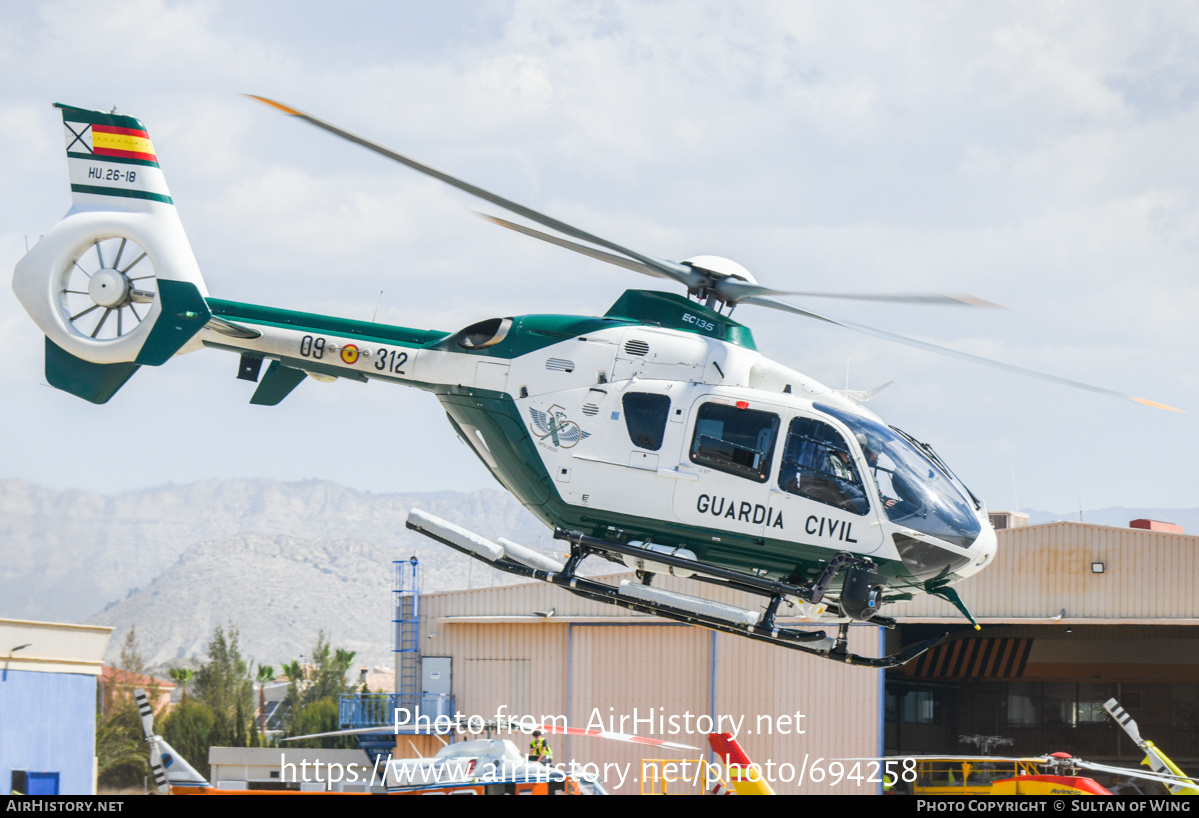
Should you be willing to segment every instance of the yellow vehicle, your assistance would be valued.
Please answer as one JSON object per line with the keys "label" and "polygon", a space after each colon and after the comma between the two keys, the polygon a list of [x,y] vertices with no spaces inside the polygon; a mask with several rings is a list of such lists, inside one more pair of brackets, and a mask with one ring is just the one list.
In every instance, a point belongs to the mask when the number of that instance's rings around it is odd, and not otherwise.
{"label": "yellow vehicle", "polygon": [[911,794],[929,796],[970,795],[991,795],[993,782],[1020,776],[1037,775],[1040,771],[1033,759],[977,758],[945,756],[941,757],[916,758],[916,781],[909,785]]}

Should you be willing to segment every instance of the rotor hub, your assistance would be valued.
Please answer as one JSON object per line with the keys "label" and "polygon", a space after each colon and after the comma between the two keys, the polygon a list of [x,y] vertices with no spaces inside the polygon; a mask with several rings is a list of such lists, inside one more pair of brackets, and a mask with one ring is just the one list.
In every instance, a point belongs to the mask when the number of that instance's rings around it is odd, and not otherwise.
{"label": "rotor hub", "polygon": [[88,283],[88,293],[95,304],[107,308],[114,308],[124,303],[129,296],[131,286],[128,278],[118,270],[111,268],[102,268],[92,275]]}
{"label": "rotor hub", "polygon": [[711,275],[713,279],[734,278],[752,284],[758,283],[751,273],[742,265],[728,258],[712,255],[700,255],[685,259],[683,263]]}

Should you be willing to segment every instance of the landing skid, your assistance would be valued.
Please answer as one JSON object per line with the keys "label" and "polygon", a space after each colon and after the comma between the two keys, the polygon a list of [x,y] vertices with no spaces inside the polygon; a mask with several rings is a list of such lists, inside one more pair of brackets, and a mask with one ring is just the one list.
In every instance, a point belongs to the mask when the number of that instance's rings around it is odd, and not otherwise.
{"label": "landing skid", "polygon": [[[830,637],[822,630],[802,630],[776,623],[776,613],[785,596],[818,602],[824,587],[804,588],[703,564],[704,578],[769,598],[765,612],[753,611],[643,584],[624,581],[618,587],[576,575],[577,566],[589,555],[631,554],[646,557],[645,549],[604,540],[573,532],[555,531],[555,537],[571,543],[570,555],[565,564],[503,539],[497,544],[465,529],[418,510],[411,511],[405,527],[508,573],[554,584],[578,596],[636,611],[788,648],[846,664],[878,668],[896,667],[912,660],[944,639],[947,633],[879,659],[847,652],[849,622],[839,623],[837,637]],[[700,567],[695,562],[656,553],[652,555],[653,562],[693,570]],[[875,616],[870,623],[894,628],[893,619]],[[835,570],[822,579],[826,585]]]}

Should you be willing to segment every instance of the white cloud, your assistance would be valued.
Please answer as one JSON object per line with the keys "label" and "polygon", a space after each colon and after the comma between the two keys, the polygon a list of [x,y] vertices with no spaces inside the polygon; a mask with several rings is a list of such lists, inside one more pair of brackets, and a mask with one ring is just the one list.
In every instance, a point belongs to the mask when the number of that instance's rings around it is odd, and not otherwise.
{"label": "white cloud", "polygon": [[[217,297],[359,316],[370,313],[382,288],[381,319],[448,330],[492,314],[604,311],[624,287],[653,286],[653,282],[507,233],[463,215],[467,198],[237,95],[244,91],[275,96],[524,203],[644,251],[676,258],[709,251],[738,259],[768,285],[796,289],[976,291],[1013,309],[986,315],[813,301],[818,311],[1199,410],[1196,368],[1197,161],[1193,145],[1199,99],[1199,20],[1186,3],[1006,5],[642,2],[389,5],[252,4],[141,1],[113,6],[50,1],[13,11],[0,39],[9,150],[0,162],[10,195],[0,205],[0,258],[10,269],[22,251],[21,234],[45,232],[67,205],[59,126],[49,101],[120,109],[148,123],[194,247]],[[1151,412],[989,372],[744,307],[736,316],[754,326],[762,349],[840,385],[848,355],[858,388],[900,377],[879,400],[880,412],[961,452],[964,468],[1010,494],[1008,466],[992,475],[994,452],[1039,448],[1041,461],[1070,464],[1096,503],[1193,503],[1181,466],[1158,488],[1114,484],[1087,448],[1109,449],[1113,422],[1164,431],[1180,442],[1179,464],[1199,456],[1197,436]],[[210,414],[236,399],[227,361],[207,354],[133,379],[125,405],[165,406],[203,380]],[[75,430],[95,408],[82,405],[54,429],[36,408],[45,387],[28,387],[7,421],[72,453],[86,448]],[[248,413],[235,439],[259,459],[226,458],[224,467],[263,469],[305,422],[289,412],[277,431]],[[313,388],[307,422],[321,426],[348,408],[385,413],[390,389]],[[1023,502],[1068,508],[1077,494],[1046,477],[1021,478]],[[419,439],[457,445],[433,403],[408,425]],[[35,339],[11,297],[0,299],[0,339]],[[389,464],[364,463],[357,486],[413,489]],[[40,365],[9,364],[9,379],[36,379]],[[46,473],[48,466],[10,457],[14,473]],[[489,486],[490,478],[467,468],[468,482],[445,487]]]}

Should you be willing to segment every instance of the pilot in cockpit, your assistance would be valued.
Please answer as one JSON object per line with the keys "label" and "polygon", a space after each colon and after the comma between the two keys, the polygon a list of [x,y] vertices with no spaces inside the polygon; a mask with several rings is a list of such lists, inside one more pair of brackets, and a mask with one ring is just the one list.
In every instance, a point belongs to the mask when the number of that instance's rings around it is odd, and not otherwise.
{"label": "pilot in cockpit", "polygon": [[[893,520],[898,520],[919,511],[922,505],[919,499],[919,492],[913,490],[908,481],[900,471],[878,465],[884,445],[881,441],[860,432],[855,437],[862,449],[879,491],[879,496],[889,518]],[[893,497],[887,494],[887,486],[897,496]]]}

